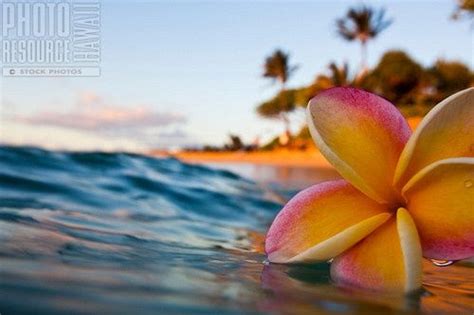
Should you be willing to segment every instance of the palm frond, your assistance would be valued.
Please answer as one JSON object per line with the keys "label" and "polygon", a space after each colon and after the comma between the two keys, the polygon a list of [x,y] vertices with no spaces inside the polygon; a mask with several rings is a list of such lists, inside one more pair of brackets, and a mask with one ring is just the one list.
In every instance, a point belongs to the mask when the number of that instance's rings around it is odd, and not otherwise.
{"label": "palm frond", "polygon": [[277,49],[272,55],[268,56],[265,60],[264,66],[264,70],[262,76],[268,78],[270,78],[276,81],[280,81],[282,84],[286,83],[290,76],[298,69],[298,65],[290,65],[289,63],[290,55],[279,49]]}
{"label": "palm frond", "polygon": [[350,41],[357,39],[363,42],[375,37],[389,26],[392,22],[392,20],[385,17],[385,12],[384,8],[378,9],[366,6],[362,6],[354,8],[350,8],[344,17],[336,20],[338,34],[343,38]]}

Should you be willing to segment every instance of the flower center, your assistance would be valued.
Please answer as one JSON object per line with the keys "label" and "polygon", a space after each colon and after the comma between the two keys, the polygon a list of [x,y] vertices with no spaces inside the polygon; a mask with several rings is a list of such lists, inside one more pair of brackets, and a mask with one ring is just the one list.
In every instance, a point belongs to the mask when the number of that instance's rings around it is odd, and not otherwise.
{"label": "flower center", "polygon": [[393,204],[395,205],[390,206],[390,211],[396,213],[399,208],[404,208],[406,209],[407,207],[406,202],[399,202],[397,203]]}

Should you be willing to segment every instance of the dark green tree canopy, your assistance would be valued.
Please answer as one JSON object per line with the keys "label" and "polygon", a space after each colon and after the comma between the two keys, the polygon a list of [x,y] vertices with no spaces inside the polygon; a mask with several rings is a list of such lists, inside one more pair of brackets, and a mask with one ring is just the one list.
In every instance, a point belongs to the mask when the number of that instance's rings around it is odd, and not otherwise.
{"label": "dark green tree canopy", "polygon": [[423,75],[423,68],[407,54],[404,51],[394,50],[385,53],[376,67],[369,75],[366,86],[367,89],[372,90],[382,95],[395,104],[402,102],[411,102],[414,95],[421,82]]}
{"label": "dark green tree canopy", "polygon": [[346,62],[341,65],[343,66],[338,66],[335,62],[331,62],[328,67],[330,72],[330,76],[327,77],[331,82],[333,86],[343,86],[350,85],[351,81],[349,75],[349,67],[347,63]]}
{"label": "dark green tree canopy", "polygon": [[294,110],[296,106],[295,104],[296,90],[291,89],[289,90],[283,90],[278,93],[275,97],[267,101],[260,104],[257,108],[257,113],[263,117],[268,118],[281,118],[282,113],[284,115]]}
{"label": "dark green tree canopy", "polygon": [[474,78],[469,68],[465,65],[456,61],[452,61],[438,60],[433,67],[428,70],[429,76],[430,74],[431,83],[436,90],[437,95],[437,99],[441,100],[442,99],[458,91],[469,87]]}
{"label": "dark green tree canopy", "polygon": [[310,99],[317,95],[321,91],[332,87],[339,86],[356,86],[358,85],[355,79],[351,75],[349,70],[349,66],[346,62],[339,65],[333,61],[328,65],[328,69],[327,73],[321,74],[317,76],[313,83],[307,86],[302,87],[295,90],[295,102],[296,106],[306,107]]}

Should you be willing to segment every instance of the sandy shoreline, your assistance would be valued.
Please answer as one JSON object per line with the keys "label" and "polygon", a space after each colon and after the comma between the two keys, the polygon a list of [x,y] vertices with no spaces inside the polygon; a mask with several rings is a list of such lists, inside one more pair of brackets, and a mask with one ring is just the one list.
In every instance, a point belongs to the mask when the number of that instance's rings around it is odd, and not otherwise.
{"label": "sandy shoreline", "polygon": [[[191,163],[229,163],[234,164],[241,163],[276,166],[300,167],[323,168],[333,168],[329,163],[317,149],[314,147],[304,151],[280,149],[269,151],[264,151],[246,152],[242,151],[232,152],[228,151],[216,152],[195,151],[191,152],[185,151],[174,153],[163,151],[154,151],[149,154],[157,157],[173,157]],[[412,130],[416,128],[422,118],[419,117],[412,117],[407,120]]]}
{"label": "sandy shoreline", "polygon": [[243,152],[181,152],[169,155],[184,161],[194,163],[203,163],[207,162],[216,163],[247,163],[263,165],[281,166],[302,167],[327,168],[333,168],[322,155],[319,151],[315,150],[302,151],[288,150],[275,150],[273,151]]}

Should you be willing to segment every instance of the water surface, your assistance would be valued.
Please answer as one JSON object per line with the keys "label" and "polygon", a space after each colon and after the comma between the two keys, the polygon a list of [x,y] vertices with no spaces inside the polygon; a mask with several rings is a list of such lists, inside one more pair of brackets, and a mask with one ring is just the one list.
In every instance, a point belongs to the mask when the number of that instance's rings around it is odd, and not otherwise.
{"label": "water surface", "polygon": [[[264,233],[284,201],[292,196],[300,187],[312,183],[307,170],[272,170],[277,174],[304,173],[305,179],[293,180],[294,176],[266,178],[262,175],[253,176],[244,168],[232,171],[206,166],[188,165],[174,159],[159,159],[123,153],[78,153],[52,152],[34,148],[0,147],[0,314],[267,314],[326,314],[437,313],[472,314],[474,310],[474,275],[472,265],[463,263],[443,268],[426,265],[424,291],[411,296],[387,296],[334,285],[328,277],[328,265],[298,266],[269,265],[264,263],[263,245]],[[314,182],[336,176],[332,174],[314,174]]]}

